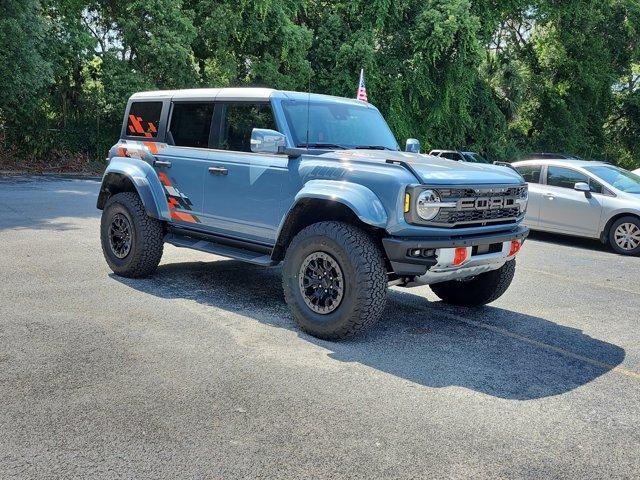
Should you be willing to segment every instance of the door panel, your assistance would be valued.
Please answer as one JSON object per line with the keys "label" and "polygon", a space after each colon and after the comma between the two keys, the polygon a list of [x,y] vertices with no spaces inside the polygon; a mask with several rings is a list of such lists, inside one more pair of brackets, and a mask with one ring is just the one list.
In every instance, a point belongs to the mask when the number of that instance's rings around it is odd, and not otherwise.
{"label": "door panel", "polygon": [[584,193],[560,187],[546,186],[542,194],[539,225],[543,228],[564,233],[569,233],[595,237],[599,235],[598,228],[602,211],[602,203],[599,195],[593,195],[588,199]]}
{"label": "door panel", "polygon": [[528,164],[524,165],[519,165],[514,168],[523,178],[528,184],[529,192],[529,197],[525,222],[526,226],[535,227],[539,226],[540,220],[540,210],[542,203],[542,198],[543,188],[547,188],[545,186],[540,184],[542,173],[542,165],[536,164]]}
{"label": "door panel", "polygon": [[259,242],[275,243],[282,200],[282,185],[288,175],[288,156],[263,155],[244,152],[231,152],[212,150],[205,178],[203,223],[218,233]]}
{"label": "door panel", "polygon": [[540,223],[540,212],[543,198],[542,197],[544,185],[536,184],[538,183],[530,183],[529,186],[527,212],[525,218],[525,224],[530,227],[537,227]]}
{"label": "door panel", "polygon": [[158,161],[154,165],[155,170],[157,171],[166,193],[172,220],[177,223],[193,226],[200,225],[204,199],[203,194],[203,182],[209,153],[207,149],[168,146],[161,150],[155,155]]}
{"label": "door panel", "polygon": [[206,171],[204,185],[204,201],[203,222],[217,233],[268,244],[275,243],[283,194],[282,187],[288,176],[288,156],[251,153],[250,142],[252,128],[267,128],[277,130],[276,123],[269,103],[239,102],[217,103],[214,115],[216,150],[212,150]]}
{"label": "door panel", "polygon": [[546,185],[543,185],[540,212],[540,227],[548,230],[593,237],[597,237],[599,233],[599,226],[602,213],[602,197],[598,194],[592,194],[588,196],[583,192],[574,190],[575,183],[581,182],[590,183],[590,179],[586,174],[571,168],[554,165],[549,165],[546,170]]}

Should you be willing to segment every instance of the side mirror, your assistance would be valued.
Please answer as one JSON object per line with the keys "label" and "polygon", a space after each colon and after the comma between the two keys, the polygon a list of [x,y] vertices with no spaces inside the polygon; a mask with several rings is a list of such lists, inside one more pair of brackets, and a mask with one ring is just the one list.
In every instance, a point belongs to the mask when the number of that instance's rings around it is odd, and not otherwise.
{"label": "side mirror", "polygon": [[414,138],[408,138],[406,142],[405,151],[407,152],[416,153],[420,153],[421,149],[421,146],[420,141]]}
{"label": "side mirror", "polygon": [[579,191],[584,193],[587,198],[591,198],[591,189],[587,182],[576,182],[574,186],[574,190]]}
{"label": "side mirror", "polygon": [[282,153],[286,146],[286,136],[278,131],[267,129],[254,128],[252,131],[250,142],[251,151],[255,153],[260,153],[275,154]]}

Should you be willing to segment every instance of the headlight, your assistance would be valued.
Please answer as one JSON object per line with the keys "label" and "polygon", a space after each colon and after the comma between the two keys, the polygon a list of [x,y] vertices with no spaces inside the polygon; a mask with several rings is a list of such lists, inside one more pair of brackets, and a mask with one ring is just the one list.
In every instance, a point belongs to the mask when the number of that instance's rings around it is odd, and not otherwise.
{"label": "headlight", "polygon": [[432,190],[423,190],[418,196],[416,203],[416,213],[424,220],[431,220],[436,217],[442,205],[439,196]]}

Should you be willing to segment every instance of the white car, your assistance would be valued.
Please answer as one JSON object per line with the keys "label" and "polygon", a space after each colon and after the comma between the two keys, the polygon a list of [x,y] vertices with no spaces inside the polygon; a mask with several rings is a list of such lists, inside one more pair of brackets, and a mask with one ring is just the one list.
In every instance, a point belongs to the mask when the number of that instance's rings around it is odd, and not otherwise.
{"label": "white car", "polygon": [[529,185],[529,202],[525,222],[531,229],[599,239],[620,254],[631,255],[640,255],[640,176],[628,171],[603,162],[560,159],[550,160],[539,159],[515,162],[511,166],[522,175]]}

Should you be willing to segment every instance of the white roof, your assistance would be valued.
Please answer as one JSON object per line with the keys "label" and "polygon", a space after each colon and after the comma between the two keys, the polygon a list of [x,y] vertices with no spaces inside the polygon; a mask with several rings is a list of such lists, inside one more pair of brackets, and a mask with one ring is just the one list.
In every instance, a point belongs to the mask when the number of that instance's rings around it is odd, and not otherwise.
{"label": "white roof", "polygon": [[260,101],[268,101],[275,96],[295,100],[306,100],[328,101],[354,104],[370,108],[376,108],[366,102],[349,98],[331,96],[313,93],[286,91],[268,88],[250,87],[234,87],[230,88],[207,88],[172,90],[163,90],[140,92],[134,93],[129,100],[165,100],[169,99],[201,101],[211,101],[216,100],[239,101],[251,100]]}
{"label": "white roof", "polygon": [[134,93],[130,98],[131,100],[168,99],[166,98],[197,100],[205,99],[210,100],[216,99],[223,100],[245,100],[249,99],[258,100],[268,100],[276,90],[267,88],[255,88],[250,87],[246,88],[208,88],[150,91]]}

